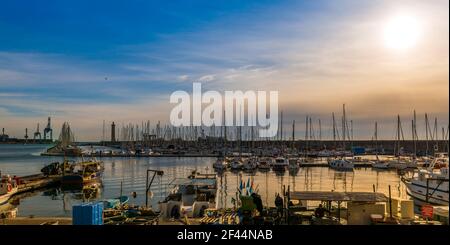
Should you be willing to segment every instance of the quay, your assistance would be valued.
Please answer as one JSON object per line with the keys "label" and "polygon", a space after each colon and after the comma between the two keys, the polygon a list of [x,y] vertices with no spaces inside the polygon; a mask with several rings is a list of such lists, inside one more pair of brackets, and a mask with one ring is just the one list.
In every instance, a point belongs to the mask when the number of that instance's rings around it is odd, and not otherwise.
{"label": "quay", "polygon": [[36,175],[32,175],[20,177],[15,177],[18,181],[18,190],[16,194],[27,192],[39,189],[56,185],[61,182],[61,176],[59,175],[44,176],[43,174],[34,174]]}

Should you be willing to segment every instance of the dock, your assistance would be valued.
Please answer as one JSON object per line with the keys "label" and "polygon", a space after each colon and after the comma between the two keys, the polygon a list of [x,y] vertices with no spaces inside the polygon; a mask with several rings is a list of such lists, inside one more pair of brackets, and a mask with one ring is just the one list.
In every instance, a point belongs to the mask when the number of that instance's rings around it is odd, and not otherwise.
{"label": "dock", "polygon": [[[298,166],[302,168],[313,167],[329,167],[328,163],[324,162],[316,162],[318,163],[313,163],[301,164]],[[368,163],[354,163],[354,168],[365,168],[372,167],[372,164]]]}
{"label": "dock", "polygon": [[61,180],[61,175],[45,176],[42,174],[34,174],[36,175],[32,175],[20,177],[15,177],[18,181],[18,192],[15,194],[18,194],[43,188],[53,186],[59,184]]}

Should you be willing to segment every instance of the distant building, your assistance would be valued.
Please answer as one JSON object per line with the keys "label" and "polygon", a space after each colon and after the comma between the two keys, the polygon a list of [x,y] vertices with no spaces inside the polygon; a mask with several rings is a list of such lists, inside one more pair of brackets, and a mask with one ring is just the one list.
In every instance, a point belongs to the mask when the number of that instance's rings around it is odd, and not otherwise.
{"label": "distant building", "polygon": [[115,142],[116,141],[115,134],[115,124],[116,123],[112,122],[111,127],[111,142]]}
{"label": "distant building", "polygon": [[9,140],[9,136],[5,134],[5,130],[6,129],[2,128],[2,134],[0,136],[0,142],[5,142]]}

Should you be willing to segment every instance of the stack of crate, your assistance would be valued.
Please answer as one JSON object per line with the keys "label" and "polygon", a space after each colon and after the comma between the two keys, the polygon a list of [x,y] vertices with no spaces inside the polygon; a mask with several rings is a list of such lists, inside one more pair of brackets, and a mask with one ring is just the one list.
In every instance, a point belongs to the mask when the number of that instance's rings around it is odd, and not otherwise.
{"label": "stack of crate", "polygon": [[85,203],[73,205],[72,210],[72,221],[73,225],[103,225],[103,202],[92,202],[88,203]]}

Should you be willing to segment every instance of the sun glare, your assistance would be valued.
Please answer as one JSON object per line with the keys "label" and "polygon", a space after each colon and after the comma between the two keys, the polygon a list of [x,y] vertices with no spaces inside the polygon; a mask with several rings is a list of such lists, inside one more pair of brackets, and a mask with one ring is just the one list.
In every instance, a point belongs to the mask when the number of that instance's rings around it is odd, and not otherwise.
{"label": "sun glare", "polygon": [[421,33],[420,26],[416,18],[409,16],[403,15],[395,17],[388,21],[385,27],[384,32],[384,40],[387,47],[400,50],[408,49],[414,46],[417,42],[419,38]]}

